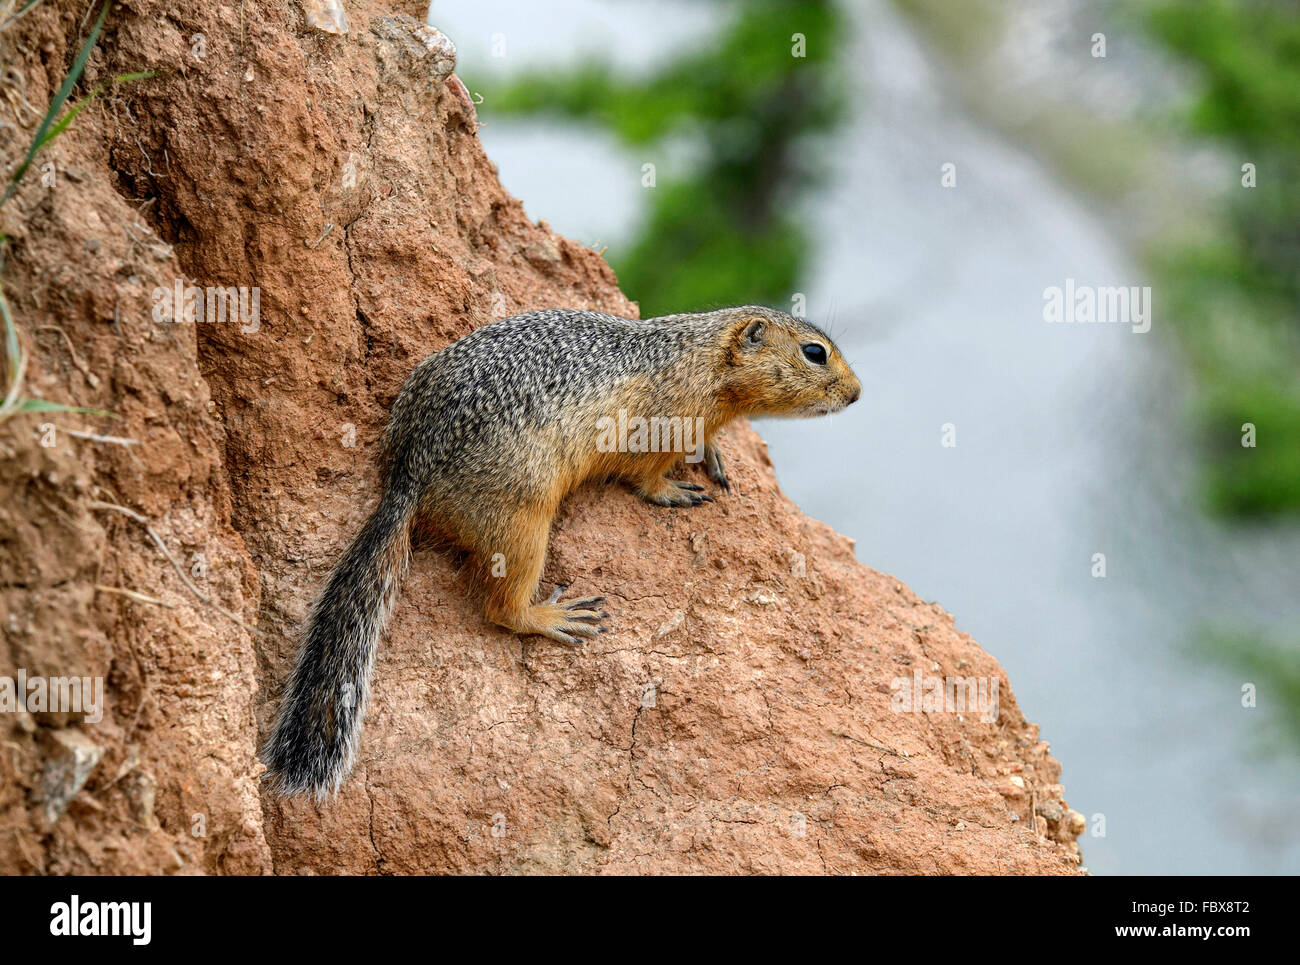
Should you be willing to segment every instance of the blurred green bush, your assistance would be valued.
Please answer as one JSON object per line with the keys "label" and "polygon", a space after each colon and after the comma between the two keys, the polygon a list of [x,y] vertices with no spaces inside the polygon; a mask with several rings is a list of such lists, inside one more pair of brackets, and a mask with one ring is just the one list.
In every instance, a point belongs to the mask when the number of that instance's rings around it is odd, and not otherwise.
{"label": "blurred green bush", "polygon": [[601,124],[630,146],[645,149],[645,161],[659,162],[669,142],[683,138],[700,156],[688,171],[658,176],[649,196],[649,218],[638,238],[609,258],[627,295],[640,303],[643,317],[742,303],[789,304],[809,250],[808,231],[797,215],[796,203],[819,176],[815,153],[802,147],[808,135],[830,129],[841,114],[842,97],[835,65],[842,34],[838,7],[827,1],[783,2],[753,0],[740,5],[719,5],[734,12],[720,36],[709,37],[647,78],[627,78],[608,64],[588,64],[566,75],[540,70],[514,77],[504,89],[486,91],[486,99],[496,113],[561,116]]}
{"label": "blurred green bush", "polygon": [[[1256,187],[1236,189],[1222,214],[1222,229],[1210,240],[1163,245],[1149,256],[1170,296],[1171,314],[1182,322],[1189,355],[1203,389],[1211,503],[1221,513],[1240,516],[1300,512],[1300,4],[1290,0],[1142,0],[1137,7],[1150,32],[1179,57],[1196,68],[1204,85],[1188,119],[1193,130],[1213,138],[1254,169]],[[1257,447],[1242,447],[1238,426],[1255,425]]]}

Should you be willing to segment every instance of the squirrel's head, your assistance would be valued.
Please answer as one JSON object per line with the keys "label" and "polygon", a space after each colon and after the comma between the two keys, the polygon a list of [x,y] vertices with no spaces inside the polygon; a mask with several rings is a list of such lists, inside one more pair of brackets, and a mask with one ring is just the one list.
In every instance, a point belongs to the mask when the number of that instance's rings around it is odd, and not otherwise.
{"label": "squirrel's head", "polygon": [[724,353],[729,372],[724,391],[728,401],[741,413],[759,416],[811,417],[839,412],[859,398],[862,385],[833,341],[817,327],[801,319],[766,308],[749,306],[727,311]]}

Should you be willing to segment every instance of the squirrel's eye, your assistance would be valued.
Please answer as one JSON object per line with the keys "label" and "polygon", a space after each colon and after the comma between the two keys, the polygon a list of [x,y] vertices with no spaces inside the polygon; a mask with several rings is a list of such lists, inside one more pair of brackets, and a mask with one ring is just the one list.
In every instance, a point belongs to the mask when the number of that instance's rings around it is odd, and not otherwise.
{"label": "squirrel's eye", "polygon": [[818,365],[825,365],[827,362],[827,353],[825,347],[817,343],[808,343],[802,346],[803,355],[811,362]]}

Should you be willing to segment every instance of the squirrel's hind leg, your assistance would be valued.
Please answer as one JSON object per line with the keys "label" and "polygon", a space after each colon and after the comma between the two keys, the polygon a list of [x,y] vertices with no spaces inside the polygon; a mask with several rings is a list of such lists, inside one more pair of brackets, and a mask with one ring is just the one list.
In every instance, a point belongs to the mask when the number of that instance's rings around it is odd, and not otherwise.
{"label": "squirrel's hind leg", "polygon": [[606,597],[591,597],[567,601],[558,599],[564,587],[557,587],[548,600],[540,604],[532,604],[542,572],[549,534],[551,514],[537,507],[522,507],[508,519],[502,521],[500,543],[487,542],[488,546],[507,546],[508,550],[489,550],[488,557],[500,551],[502,566],[489,568],[486,614],[489,620],[520,634],[539,634],[561,643],[577,645],[580,637],[595,637],[605,629],[594,625],[609,614],[597,610]]}

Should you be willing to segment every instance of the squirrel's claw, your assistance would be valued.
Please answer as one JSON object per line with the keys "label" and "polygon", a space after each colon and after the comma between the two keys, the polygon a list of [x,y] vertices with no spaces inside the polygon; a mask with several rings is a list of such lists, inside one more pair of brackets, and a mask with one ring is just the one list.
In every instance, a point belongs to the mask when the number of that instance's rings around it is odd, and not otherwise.
{"label": "squirrel's claw", "polygon": [[707,476],[716,483],[726,492],[731,492],[731,485],[726,475],[723,461],[719,447],[715,444],[710,443],[705,446],[704,453],[704,466]]}
{"label": "squirrel's claw", "polygon": [[[560,625],[562,632],[580,637],[590,638],[599,635],[599,628],[586,621],[571,616]],[[596,620],[600,620],[599,615],[593,614]]]}
{"label": "squirrel's claw", "polygon": [[560,643],[571,646],[578,646],[581,642],[580,638],[592,638],[598,636],[606,628],[594,626],[587,622],[580,621],[576,619],[558,620],[551,624],[540,627],[534,632]]}
{"label": "squirrel's claw", "polygon": [[703,493],[703,487],[691,482],[665,479],[660,487],[652,491],[641,490],[643,498],[655,505],[682,507],[698,506],[706,502],[714,502],[712,497]]}
{"label": "squirrel's claw", "polygon": [[543,633],[542,635],[567,646],[579,646],[582,641],[559,630],[552,630]]}

